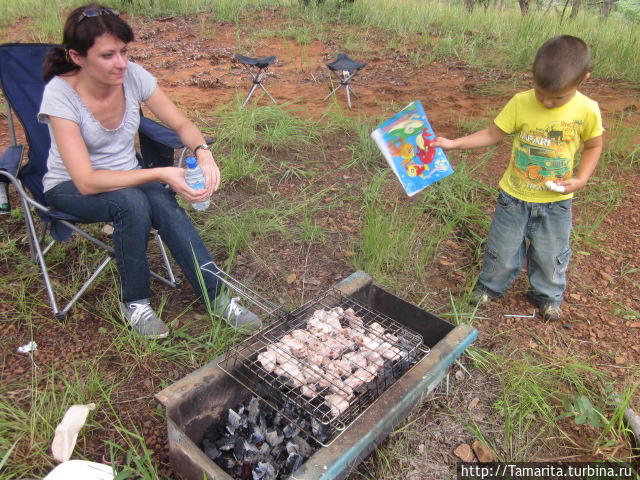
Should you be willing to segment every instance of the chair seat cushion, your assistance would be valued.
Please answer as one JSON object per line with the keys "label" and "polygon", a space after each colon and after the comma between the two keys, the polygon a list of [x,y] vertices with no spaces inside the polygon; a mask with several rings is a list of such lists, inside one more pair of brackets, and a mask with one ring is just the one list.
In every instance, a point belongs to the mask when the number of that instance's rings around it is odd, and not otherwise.
{"label": "chair seat cushion", "polygon": [[336,71],[353,71],[358,70],[364,67],[366,63],[357,62],[353,60],[345,54],[340,53],[333,62],[328,63],[327,66],[330,69]]}
{"label": "chair seat cushion", "polygon": [[275,55],[268,56],[259,58],[255,58],[244,56],[239,54],[235,54],[235,58],[242,64],[255,66],[259,68],[265,68],[274,63],[277,59]]}

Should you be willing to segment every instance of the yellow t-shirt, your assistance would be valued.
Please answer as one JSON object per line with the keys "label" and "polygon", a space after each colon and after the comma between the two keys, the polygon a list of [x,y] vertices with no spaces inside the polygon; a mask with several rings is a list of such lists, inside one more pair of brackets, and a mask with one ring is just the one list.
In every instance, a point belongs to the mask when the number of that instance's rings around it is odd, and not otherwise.
{"label": "yellow t-shirt", "polygon": [[603,131],[600,111],[597,103],[579,92],[565,105],[552,109],[545,108],[536,98],[533,89],[515,95],[507,104],[494,121],[497,127],[508,134],[514,133],[512,155],[507,169],[499,183],[500,187],[508,194],[523,201],[541,203],[553,202],[572,198],[574,193],[566,194],[554,192],[545,187],[545,181],[572,178],[575,154],[585,141],[602,135]]}

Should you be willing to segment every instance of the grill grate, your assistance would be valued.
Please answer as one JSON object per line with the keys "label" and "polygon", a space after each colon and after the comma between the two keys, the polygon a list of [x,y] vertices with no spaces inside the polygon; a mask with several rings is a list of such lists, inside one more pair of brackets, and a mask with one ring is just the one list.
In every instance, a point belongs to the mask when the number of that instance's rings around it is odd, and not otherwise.
{"label": "grill grate", "polygon": [[[220,368],[278,411],[324,446],[328,446],[350,425],[395,381],[429,352],[420,335],[381,313],[367,307],[336,290],[332,289],[285,316],[274,316],[274,323],[265,329],[230,347],[219,363]],[[365,371],[361,372],[362,384],[353,389],[344,383],[339,376],[332,375],[333,370],[325,372],[313,367],[308,356],[295,355],[286,348],[277,346],[283,337],[307,329],[307,323],[316,310],[330,310],[337,306],[345,310],[352,309],[361,320],[365,335],[379,343],[385,342],[395,348],[386,350],[398,353],[389,355],[375,377]],[[282,364],[292,365],[304,374],[314,373],[319,380],[316,386],[317,397],[311,398],[304,395],[300,384],[295,381],[300,375],[282,375],[282,370],[267,371],[257,356],[268,347],[277,352]],[[329,336],[342,354],[352,351],[358,351],[358,347],[343,337]],[[326,397],[333,394],[350,397],[348,408],[331,409]],[[346,315],[340,322],[343,328],[358,322]]]}

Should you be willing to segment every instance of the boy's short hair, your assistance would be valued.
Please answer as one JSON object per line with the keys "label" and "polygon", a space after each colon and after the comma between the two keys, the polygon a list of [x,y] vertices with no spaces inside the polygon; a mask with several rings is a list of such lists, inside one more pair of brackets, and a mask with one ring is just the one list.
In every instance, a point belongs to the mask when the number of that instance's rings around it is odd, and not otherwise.
{"label": "boy's short hair", "polygon": [[533,65],[533,77],[537,86],[545,90],[553,92],[561,91],[572,86],[578,86],[590,70],[590,48],[584,41],[576,37],[568,35],[560,35],[547,40],[540,48],[537,53]]}

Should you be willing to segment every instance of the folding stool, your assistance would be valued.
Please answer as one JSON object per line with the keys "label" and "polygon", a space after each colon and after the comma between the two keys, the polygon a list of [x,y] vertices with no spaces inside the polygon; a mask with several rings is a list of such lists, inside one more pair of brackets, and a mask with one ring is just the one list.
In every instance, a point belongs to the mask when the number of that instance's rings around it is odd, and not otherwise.
{"label": "folding stool", "polygon": [[[243,103],[241,108],[243,108],[246,104],[258,86],[261,87],[273,102],[273,103],[277,103],[263,84],[262,80],[266,74],[269,66],[276,62],[276,55],[259,58],[255,58],[244,56],[239,54],[235,54],[235,58],[244,66],[253,79],[253,84],[248,94]],[[252,71],[252,67],[256,69]]]}
{"label": "folding stool", "polygon": [[346,95],[349,108],[352,108],[350,95],[352,94],[357,98],[358,98],[353,89],[349,83],[355,76],[367,63],[360,63],[353,60],[344,53],[340,53],[333,62],[326,64],[329,69],[334,73],[335,73],[340,81],[340,84],[329,93],[323,100],[327,100],[332,95],[341,87],[345,87]]}

